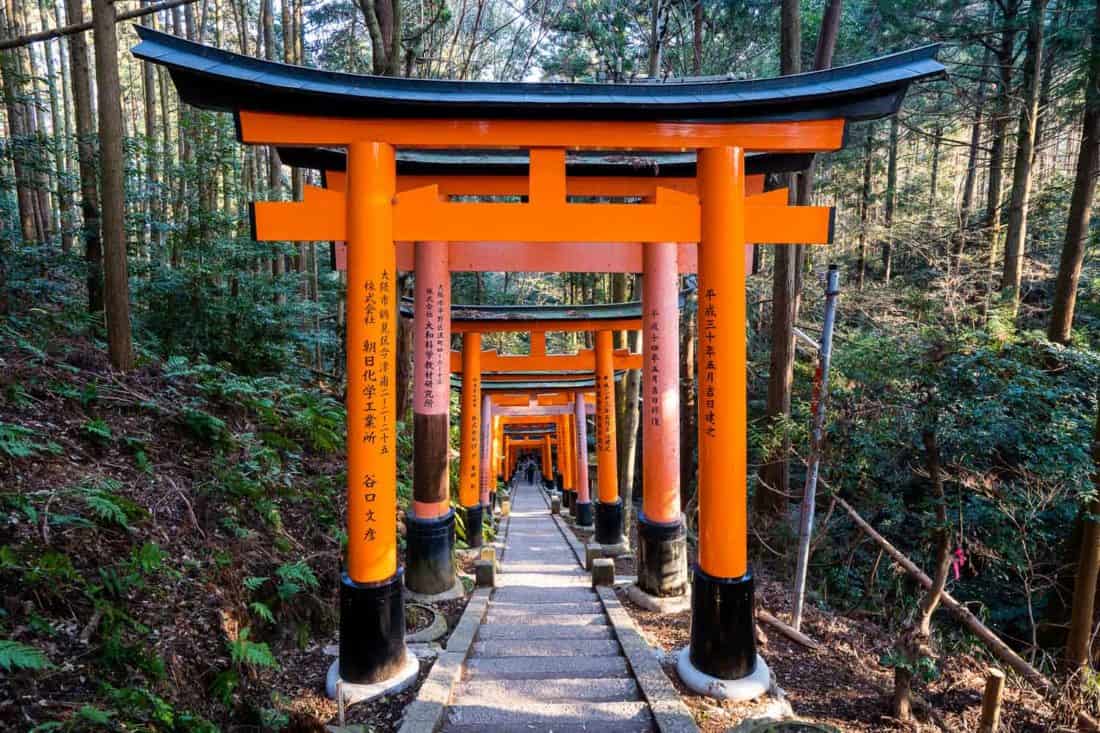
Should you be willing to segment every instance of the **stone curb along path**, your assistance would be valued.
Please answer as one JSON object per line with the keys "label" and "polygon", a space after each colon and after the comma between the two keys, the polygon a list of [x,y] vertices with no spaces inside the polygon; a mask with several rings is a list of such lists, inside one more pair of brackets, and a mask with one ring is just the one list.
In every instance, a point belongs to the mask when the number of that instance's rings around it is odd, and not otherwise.
{"label": "stone curb along path", "polygon": [[697,731],[694,721],[648,646],[610,588],[593,590],[583,567],[583,547],[577,557],[574,537],[560,531],[537,484],[519,482],[514,493],[496,590],[482,589],[474,593],[460,622],[406,714],[401,733],[427,733],[431,731],[534,731],[615,733],[633,731]]}

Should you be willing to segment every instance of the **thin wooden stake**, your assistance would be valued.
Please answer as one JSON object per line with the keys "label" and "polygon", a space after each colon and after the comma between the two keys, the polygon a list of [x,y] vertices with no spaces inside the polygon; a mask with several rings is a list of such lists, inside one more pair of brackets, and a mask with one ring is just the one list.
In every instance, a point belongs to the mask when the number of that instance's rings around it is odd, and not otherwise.
{"label": "thin wooden stake", "polygon": [[979,733],[997,733],[999,727],[1002,701],[1005,682],[1005,674],[1001,669],[991,668],[987,672],[986,684],[983,694]]}

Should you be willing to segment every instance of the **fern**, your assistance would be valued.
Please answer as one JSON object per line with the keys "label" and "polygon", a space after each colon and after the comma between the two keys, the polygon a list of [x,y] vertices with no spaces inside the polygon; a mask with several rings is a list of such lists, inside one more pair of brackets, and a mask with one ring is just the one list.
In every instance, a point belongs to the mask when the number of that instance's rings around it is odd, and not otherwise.
{"label": "fern", "polygon": [[0,453],[14,459],[28,457],[37,453],[46,452],[57,454],[62,450],[56,443],[51,442],[41,443],[35,439],[36,434],[34,430],[21,426],[0,422]]}
{"label": "fern", "polygon": [[267,605],[261,602],[257,601],[250,604],[249,607],[256,616],[269,623],[274,623],[275,619],[273,613]]}
{"label": "fern", "polygon": [[266,643],[250,641],[250,628],[246,627],[241,630],[237,639],[229,642],[231,657],[234,664],[260,667],[273,668],[278,666],[277,662],[269,647]]}
{"label": "fern", "polygon": [[269,578],[262,576],[252,576],[244,579],[243,583],[246,588],[251,591],[255,591],[263,585]]}
{"label": "fern", "polygon": [[0,667],[9,672],[14,669],[37,670],[49,669],[53,666],[42,651],[32,647],[10,640],[0,640]]}
{"label": "fern", "polygon": [[89,421],[82,427],[82,431],[89,437],[95,440],[104,442],[109,441],[112,437],[112,432],[109,425],[103,420],[98,418]]}
{"label": "fern", "polygon": [[86,495],[83,500],[100,521],[117,524],[122,527],[128,527],[128,518],[124,510],[108,492],[97,491]]}
{"label": "fern", "polygon": [[309,565],[304,559],[294,563],[286,563],[280,566],[275,572],[283,582],[295,582],[309,588],[318,588],[319,582]]}

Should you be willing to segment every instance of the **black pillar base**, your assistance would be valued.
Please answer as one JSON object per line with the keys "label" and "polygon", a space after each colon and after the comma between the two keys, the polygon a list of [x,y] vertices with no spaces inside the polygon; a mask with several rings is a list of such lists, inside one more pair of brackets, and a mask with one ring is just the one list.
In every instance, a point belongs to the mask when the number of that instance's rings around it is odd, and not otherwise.
{"label": "black pillar base", "polygon": [[352,580],[346,573],[342,573],[339,597],[340,607],[339,674],[342,680],[355,684],[371,684],[393,677],[401,670],[406,660],[405,631],[405,613],[403,595],[403,571],[400,567],[390,579],[376,583],[359,583]]}
{"label": "black pillar base", "polygon": [[717,578],[709,575],[696,566],[693,575],[692,616],[690,642],[690,659],[693,666],[701,672],[720,679],[739,679],[755,672],[757,654],[754,627],[754,584],[751,569],[740,578]]}
{"label": "black pillar base", "polygon": [[490,515],[492,515],[497,505],[496,500],[497,491],[489,491],[489,502],[488,506],[490,511]]}
{"label": "black pillar base", "polygon": [[622,522],[623,516],[621,499],[617,499],[614,503],[609,504],[601,502],[596,502],[594,511],[595,531],[594,539],[596,543],[602,545],[617,545],[623,543],[622,528]]}
{"label": "black pillar base", "polygon": [[594,521],[593,506],[592,502],[583,502],[577,501],[574,505],[575,524],[579,527],[592,527]]}
{"label": "black pillar base", "polygon": [[455,531],[455,516],[452,508],[444,517],[426,519],[406,516],[406,586],[413,592],[429,595],[437,594],[451,589],[455,583],[454,549]]}
{"label": "black pillar base", "polygon": [[473,548],[481,547],[483,543],[483,507],[479,505],[464,508],[465,514],[466,540],[468,547]]}
{"label": "black pillar base", "polygon": [[562,475],[559,473],[555,473],[553,479],[556,489],[560,492],[564,492]]}
{"label": "black pillar base", "polygon": [[668,524],[652,522],[639,512],[638,522],[637,573],[637,584],[640,589],[653,596],[682,596],[687,589],[686,532],[682,521]]}

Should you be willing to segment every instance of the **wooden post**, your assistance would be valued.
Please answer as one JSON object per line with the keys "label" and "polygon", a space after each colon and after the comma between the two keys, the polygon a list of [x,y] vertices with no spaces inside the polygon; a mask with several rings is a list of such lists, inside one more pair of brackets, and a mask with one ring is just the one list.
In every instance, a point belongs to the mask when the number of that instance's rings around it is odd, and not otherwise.
{"label": "wooden post", "polygon": [[576,426],[576,441],[577,499],[574,510],[577,527],[592,527],[594,517],[589,484],[586,406],[585,393],[581,391],[577,391],[574,396],[574,419]]}
{"label": "wooden post", "polygon": [[598,501],[595,508],[595,543],[602,545],[617,545],[622,543],[622,502],[619,496],[617,456],[617,438],[613,348],[613,332],[605,330],[595,332],[596,365],[596,425]]}
{"label": "wooden post", "polygon": [[981,715],[979,727],[979,733],[997,733],[999,728],[1001,709],[1005,679],[1005,674],[1001,669],[991,668],[987,672],[986,685],[983,693]]}
{"label": "wooden post", "polygon": [[391,145],[358,141],[348,146],[348,194],[357,205],[347,207],[348,256],[347,387],[347,464],[348,543],[346,572],[342,577],[340,600],[339,678],[350,683],[375,683],[397,673],[405,659],[402,575],[397,566],[395,390],[397,294],[396,289],[396,257],[392,226],[392,204],[396,182],[395,153]]}
{"label": "wooden post", "polygon": [[679,406],[679,340],[677,244],[673,242],[643,243],[643,377],[642,394],[643,448],[643,508],[638,520],[637,571],[639,588],[652,596],[680,596],[687,592],[686,530],[681,519],[680,505]]}
{"label": "wooden post", "polygon": [[[471,547],[480,547],[482,543],[482,518],[479,475],[481,430],[480,425],[481,338],[479,333],[467,332],[462,336],[462,385],[461,408],[460,467],[460,502],[465,513],[467,544]],[[449,343],[444,346],[449,352]]]}
{"label": "wooden post", "polygon": [[492,430],[493,422],[491,397],[487,394],[483,394],[481,398],[481,424],[480,467],[479,471],[480,479],[480,502],[483,507],[491,506],[491,495],[494,489],[492,481]]}
{"label": "wooden post", "polygon": [[407,562],[406,585],[416,593],[434,595],[450,590],[456,582],[453,555],[454,514],[450,507],[449,464],[450,356],[450,278],[447,242],[416,242],[414,249],[416,284],[414,295],[414,370],[413,517],[407,517],[406,552]]}
{"label": "wooden post", "polygon": [[702,236],[699,245],[699,347],[698,352],[699,406],[698,435],[699,467],[699,560],[693,580],[690,663],[701,672],[720,679],[739,679],[753,674],[757,668],[753,614],[753,579],[747,564],[747,425],[744,218],[745,205],[744,154],[740,148],[724,147],[700,150],[698,172],[701,207]]}

